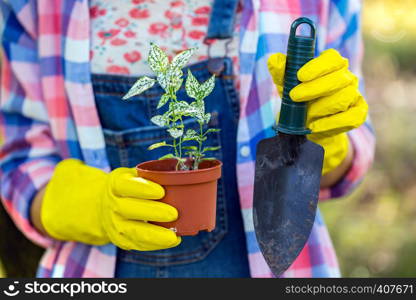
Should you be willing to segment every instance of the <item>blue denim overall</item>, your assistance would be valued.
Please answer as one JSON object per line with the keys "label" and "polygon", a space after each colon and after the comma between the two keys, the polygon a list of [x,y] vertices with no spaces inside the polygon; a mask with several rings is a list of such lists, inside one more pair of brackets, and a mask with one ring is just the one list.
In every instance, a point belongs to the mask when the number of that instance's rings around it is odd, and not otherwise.
{"label": "blue denim overall", "polygon": [[[216,229],[211,232],[201,232],[197,235],[183,237],[180,245],[174,248],[148,252],[118,250],[115,277],[250,277],[249,271],[245,238],[236,180],[236,137],[239,114],[239,99],[234,86],[232,62],[230,58],[223,58],[213,58],[190,66],[191,71],[200,82],[207,80],[213,73],[221,72],[216,78],[215,90],[206,99],[206,111],[212,113],[212,118],[208,126],[221,129],[220,133],[213,133],[207,141],[207,146],[221,146],[220,150],[209,154],[223,161],[223,173],[218,185]],[[166,149],[161,148],[150,151],[146,148],[157,141],[171,140],[165,129],[156,126],[149,121],[152,116],[163,113],[163,109],[157,110],[157,104],[164,91],[157,85],[142,94],[127,101],[120,100],[133,84],[137,78],[109,75],[99,75],[93,74],[92,79],[97,107],[104,132],[107,153],[112,169],[119,167],[132,167],[141,162],[158,158],[166,153]],[[215,0],[213,8],[213,16],[210,22],[207,38],[226,38],[231,36],[236,1]],[[178,91],[178,99],[191,101],[183,87]],[[199,125],[193,120],[187,120],[185,124],[189,128],[197,129]],[[183,74],[188,74],[186,68]]]}

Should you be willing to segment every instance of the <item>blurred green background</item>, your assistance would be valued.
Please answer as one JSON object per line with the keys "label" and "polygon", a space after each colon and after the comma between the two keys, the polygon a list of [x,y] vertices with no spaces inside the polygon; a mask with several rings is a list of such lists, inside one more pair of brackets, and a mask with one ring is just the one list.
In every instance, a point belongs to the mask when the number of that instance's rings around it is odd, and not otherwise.
{"label": "blurred green background", "polygon": [[364,0],[363,23],[365,46],[364,74],[366,83],[366,93],[370,108],[370,113],[377,137],[377,146],[374,166],[366,177],[362,185],[349,197],[325,203],[320,206],[322,210],[337,252],[343,277],[415,277],[416,271],[416,130],[416,1],[376,0]]}
{"label": "blurred green background", "polygon": [[416,0],[364,0],[363,26],[366,51],[364,65],[367,99],[370,105],[370,113],[377,135],[377,148],[374,166],[358,189],[351,195],[345,198],[331,201],[320,205],[336,249],[341,267],[343,277],[412,277],[416,275],[415,259],[416,247],[416,125],[414,121],[416,114]]}

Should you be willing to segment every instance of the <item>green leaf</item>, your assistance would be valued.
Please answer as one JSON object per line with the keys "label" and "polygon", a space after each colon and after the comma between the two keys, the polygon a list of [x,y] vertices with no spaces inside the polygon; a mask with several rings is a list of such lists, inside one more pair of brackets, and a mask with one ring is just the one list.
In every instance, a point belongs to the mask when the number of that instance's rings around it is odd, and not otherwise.
{"label": "green leaf", "polygon": [[197,147],[195,146],[182,146],[182,149],[187,150],[191,150],[196,151],[197,149]]}
{"label": "green leaf", "polygon": [[222,129],[210,128],[203,134],[206,135],[212,132],[220,132],[221,130]]}
{"label": "green leaf", "polygon": [[191,138],[197,136],[197,132],[196,131],[192,129],[188,129],[185,135],[185,137],[187,137]]}
{"label": "green leaf", "polygon": [[[172,82],[173,91],[171,92],[175,93],[181,88],[183,81],[182,77],[181,79],[180,77],[179,80],[176,80]],[[181,74],[180,76],[182,76]]]}
{"label": "green leaf", "polygon": [[201,97],[201,92],[200,85],[197,79],[193,76],[192,72],[188,69],[188,74],[185,85],[185,88],[188,96],[195,99],[200,99]]}
{"label": "green leaf", "polygon": [[215,85],[215,75],[212,75],[211,78],[210,78],[204,82],[201,86],[201,90],[203,97],[201,98],[204,98],[208,96],[213,90]]}
{"label": "green leaf", "polygon": [[186,132],[186,134],[184,136],[184,141],[187,141],[197,139],[198,135],[196,131],[192,129],[188,129]]}
{"label": "green leaf", "polygon": [[195,137],[195,140],[198,142],[203,142],[207,140],[207,137],[206,136],[202,136],[202,137],[198,135],[198,136]]}
{"label": "green leaf", "polygon": [[167,110],[162,116],[165,123],[165,126],[169,125],[170,121],[170,117],[172,116],[172,111],[168,110]]}
{"label": "green leaf", "polygon": [[166,75],[166,72],[162,72],[157,75],[157,80],[160,86],[167,92],[169,91],[168,86],[169,84],[168,79]]}
{"label": "green leaf", "polygon": [[131,97],[139,94],[152,87],[156,81],[155,79],[150,78],[146,76],[142,76],[144,77],[139,78],[135,83],[130,89],[127,93],[128,94],[124,95],[122,99],[125,100]]}
{"label": "green leaf", "polygon": [[195,101],[190,104],[190,106],[189,111],[196,115],[197,118],[202,119],[205,111],[204,102],[202,101]]}
{"label": "green leaf", "polygon": [[196,118],[200,124],[202,123],[203,125],[204,121],[204,110],[205,112],[204,102],[201,100],[197,100],[193,102],[192,102],[189,107],[187,111],[187,112],[189,115],[190,116]]}
{"label": "green leaf", "polygon": [[202,154],[203,153],[210,151],[215,151],[220,149],[222,147],[220,146],[217,146],[213,147],[206,147],[202,150]]}
{"label": "green leaf", "polygon": [[186,114],[192,117],[196,117],[197,116],[199,112],[198,108],[193,104],[195,103],[191,103],[186,110]]}
{"label": "green leaf", "polygon": [[168,93],[175,93],[181,86],[183,81],[182,76],[183,74],[181,70],[175,69],[174,69],[170,67],[164,72],[158,73],[157,80],[163,89]]}
{"label": "green leaf", "polygon": [[172,147],[172,145],[168,144],[164,141],[163,142],[155,143],[149,146],[148,149],[149,150],[157,149],[157,148],[165,146]]}
{"label": "green leaf", "polygon": [[177,69],[171,66],[167,69],[166,75],[168,82],[168,86],[174,89],[174,93],[175,92],[179,89],[182,84],[183,80],[182,75],[183,77],[183,73],[181,69]]}
{"label": "green leaf", "polygon": [[208,124],[211,118],[211,114],[210,113],[206,113],[208,114],[205,114],[203,118],[205,123],[207,123]]}
{"label": "green leaf", "polygon": [[186,114],[188,109],[189,109],[190,104],[185,101],[180,101],[176,102],[173,102],[170,108],[176,112],[174,113],[179,113]]}
{"label": "green leaf", "polygon": [[148,58],[149,67],[150,67],[152,71],[158,74],[165,71],[168,67],[169,63],[169,60],[167,56],[156,44],[152,43],[151,44],[151,45]]}
{"label": "green leaf", "polygon": [[169,101],[170,97],[168,94],[164,94],[164,96],[163,94],[158,104],[157,109],[161,108],[162,107]]}
{"label": "green leaf", "polygon": [[159,115],[157,115],[151,118],[151,122],[158,126],[163,127],[167,125],[166,121],[164,117],[165,116]]}
{"label": "green leaf", "polygon": [[195,156],[197,152],[195,151],[188,151],[184,153],[186,154],[184,155],[191,156]]}
{"label": "green leaf", "polygon": [[177,158],[172,154],[171,153],[167,154],[159,158],[159,160],[169,159],[173,158]]}
{"label": "green leaf", "polygon": [[167,130],[172,137],[176,139],[177,138],[181,137],[183,134],[183,129],[173,128],[171,128]]}
{"label": "green leaf", "polygon": [[172,67],[175,68],[182,69],[188,62],[190,58],[194,53],[197,49],[198,48],[191,48],[186,50],[185,50],[180,53],[173,58],[171,64]]}
{"label": "green leaf", "polygon": [[204,160],[209,161],[216,160],[216,158],[214,157],[208,157],[206,158],[202,158],[201,161],[206,161]]}

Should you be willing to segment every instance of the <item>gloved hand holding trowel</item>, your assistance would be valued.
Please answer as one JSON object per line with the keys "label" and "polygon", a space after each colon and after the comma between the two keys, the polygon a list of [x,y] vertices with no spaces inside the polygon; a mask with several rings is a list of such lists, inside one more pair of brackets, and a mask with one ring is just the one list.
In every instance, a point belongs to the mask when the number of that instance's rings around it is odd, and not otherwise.
{"label": "gloved hand holding trowel", "polygon": [[[367,116],[368,106],[358,90],[358,78],[348,70],[348,60],[344,58],[334,49],[325,50],[319,57],[315,58],[316,26],[309,18],[299,18],[292,23],[288,42],[287,55],[277,53],[269,56],[268,67],[282,99],[280,114],[276,130],[276,136],[262,140],[257,144],[255,181],[253,203],[253,218],[256,236],[263,254],[274,275],[279,276],[291,265],[304,247],[308,239],[314,223],[320,187],[327,187],[335,184],[347,171],[351,166],[353,155],[346,132],[363,124]],[[298,35],[297,30],[300,25],[306,25],[310,30],[309,36]]]}
{"label": "gloved hand holding trowel", "polygon": [[[312,141],[322,146],[325,150],[322,172],[323,176],[328,174],[342,164],[351,150],[346,132],[363,124],[367,116],[368,106],[358,88],[358,78],[348,70],[349,61],[333,49],[328,49],[302,67],[298,73],[298,78],[302,83],[290,91],[290,98],[295,102],[308,101],[307,127],[313,132],[306,137]],[[268,62],[268,68],[280,94],[283,95],[283,84],[286,61],[286,54],[277,53],[270,56]],[[350,166],[351,157],[346,165]]]}

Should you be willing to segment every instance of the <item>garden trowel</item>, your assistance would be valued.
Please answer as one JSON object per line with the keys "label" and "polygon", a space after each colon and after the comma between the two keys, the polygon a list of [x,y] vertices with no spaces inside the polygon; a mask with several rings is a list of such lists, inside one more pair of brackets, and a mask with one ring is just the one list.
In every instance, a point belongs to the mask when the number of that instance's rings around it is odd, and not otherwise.
{"label": "garden trowel", "polygon": [[[305,136],[311,132],[306,127],[307,103],[296,103],[291,100],[289,92],[300,83],[297,77],[298,70],[306,63],[314,57],[316,31],[314,23],[306,18],[299,18],[292,24],[288,44],[283,94],[279,120],[276,130],[276,136],[261,140],[257,146],[256,156],[253,217],[257,241],[268,265],[275,276],[280,276],[294,261],[304,247],[310,234],[315,218],[319,192],[324,151],[322,147],[308,140]],[[297,35],[297,29],[302,24],[310,27],[310,36]]]}

